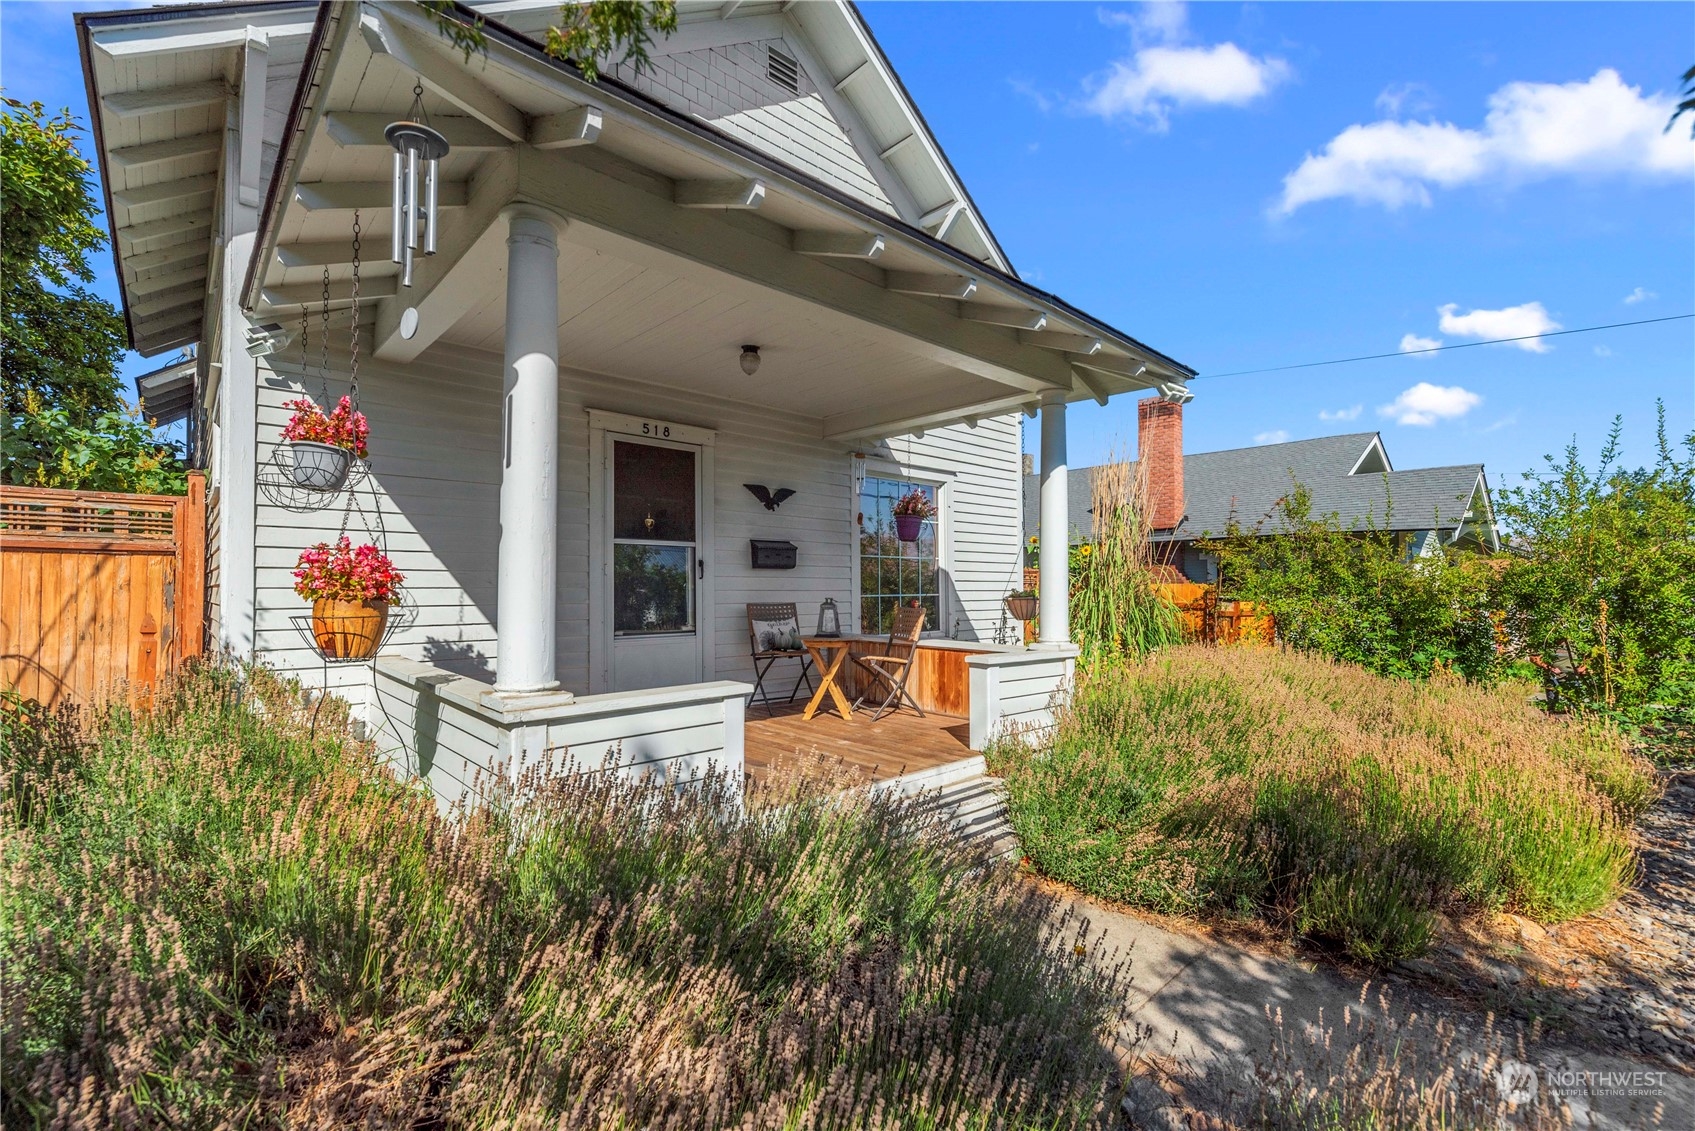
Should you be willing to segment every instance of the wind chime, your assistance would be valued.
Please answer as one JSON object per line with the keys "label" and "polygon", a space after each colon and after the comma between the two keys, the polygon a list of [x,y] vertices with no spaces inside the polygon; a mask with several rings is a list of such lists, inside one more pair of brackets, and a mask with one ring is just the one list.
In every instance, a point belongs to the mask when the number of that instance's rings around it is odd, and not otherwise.
{"label": "wind chime", "polygon": [[[414,253],[421,247],[426,256],[435,255],[437,248],[439,205],[439,164],[450,148],[444,136],[428,124],[428,116],[422,102],[423,87],[419,83],[414,86],[410,119],[393,122],[385,128],[384,137],[395,150],[391,202],[394,219],[391,240],[391,259],[402,266],[401,284],[406,287],[413,286]],[[423,167],[420,185],[420,163]]]}

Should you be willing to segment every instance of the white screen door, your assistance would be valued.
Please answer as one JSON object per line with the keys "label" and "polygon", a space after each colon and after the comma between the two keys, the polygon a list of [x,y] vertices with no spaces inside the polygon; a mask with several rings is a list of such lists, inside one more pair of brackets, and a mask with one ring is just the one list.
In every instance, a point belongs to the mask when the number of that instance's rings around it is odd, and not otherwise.
{"label": "white screen door", "polygon": [[610,538],[600,549],[610,573],[610,590],[611,690],[619,691],[702,682],[703,676],[701,585],[706,570],[701,489],[702,455],[700,446],[608,433],[607,438],[605,521],[600,527]]}

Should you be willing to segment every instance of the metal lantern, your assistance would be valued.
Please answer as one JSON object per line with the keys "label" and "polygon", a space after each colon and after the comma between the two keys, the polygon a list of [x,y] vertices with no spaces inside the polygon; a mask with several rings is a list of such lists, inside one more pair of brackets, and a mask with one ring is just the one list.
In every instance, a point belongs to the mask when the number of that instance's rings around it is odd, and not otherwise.
{"label": "metal lantern", "polygon": [[833,598],[826,598],[822,603],[819,611],[817,635],[821,637],[837,637],[841,635],[839,611]]}
{"label": "metal lantern", "polygon": [[[438,223],[439,161],[450,151],[444,136],[429,125],[422,101],[422,86],[415,85],[412,119],[394,122],[385,128],[384,137],[395,149],[391,203],[394,219],[391,241],[391,260],[403,265],[401,283],[407,287],[413,286],[414,254],[421,244],[425,256],[436,254]],[[420,199],[419,163],[423,164],[422,195]]]}

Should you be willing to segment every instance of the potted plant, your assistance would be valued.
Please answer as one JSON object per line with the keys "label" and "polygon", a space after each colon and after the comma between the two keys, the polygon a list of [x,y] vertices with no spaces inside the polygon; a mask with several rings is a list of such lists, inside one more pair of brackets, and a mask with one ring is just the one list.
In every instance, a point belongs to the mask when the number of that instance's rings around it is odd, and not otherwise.
{"label": "potted plant", "polygon": [[1010,614],[1020,622],[1029,622],[1036,617],[1038,609],[1038,600],[1036,592],[1032,589],[1019,589],[1011,592],[1004,599],[1005,606]]}
{"label": "potted plant", "polygon": [[903,542],[917,542],[923,522],[935,516],[936,510],[929,494],[922,488],[915,487],[897,500],[892,509],[898,539]]}
{"label": "potted plant", "polygon": [[296,593],[313,602],[312,627],[314,640],[323,656],[333,659],[364,659],[374,655],[381,643],[392,604],[398,603],[404,578],[387,556],[371,543],[354,547],[343,534],[335,544],[319,543],[302,551],[294,574]]}
{"label": "potted plant", "polygon": [[344,396],[328,415],[312,399],[300,398],[286,403],[284,407],[295,410],[282,432],[282,439],[290,444],[292,453],[291,475],[297,486],[324,491],[339,490],[346,482],[353,458],[364,459],[368,456],[368,424],[364,415],[354,409],[348,396]]}

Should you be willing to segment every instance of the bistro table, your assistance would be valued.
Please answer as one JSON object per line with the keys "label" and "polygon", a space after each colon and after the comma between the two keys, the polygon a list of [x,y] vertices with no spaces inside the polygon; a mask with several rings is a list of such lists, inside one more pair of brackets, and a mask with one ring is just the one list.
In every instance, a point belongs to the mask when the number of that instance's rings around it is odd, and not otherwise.
{"label": "bistro table", "polygon": [[821,678],[818,686],[803,712],[803,720],[811,720],[817,713],[827,692],[833,700],[836,710],[844,721],[851,721],[853,708],[836,682],[838,674],[849,654],[853,639],[849,637],[830,637],[808,636],[802,642],[809,653]]}

